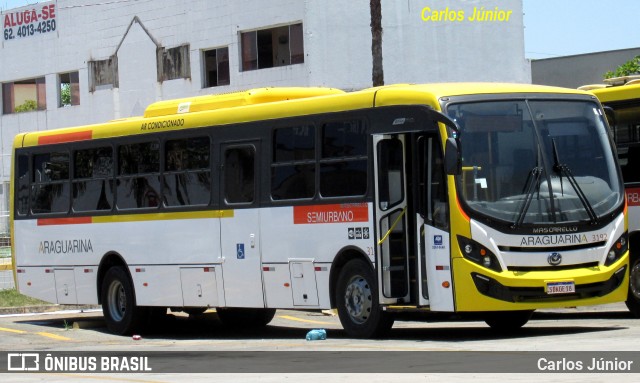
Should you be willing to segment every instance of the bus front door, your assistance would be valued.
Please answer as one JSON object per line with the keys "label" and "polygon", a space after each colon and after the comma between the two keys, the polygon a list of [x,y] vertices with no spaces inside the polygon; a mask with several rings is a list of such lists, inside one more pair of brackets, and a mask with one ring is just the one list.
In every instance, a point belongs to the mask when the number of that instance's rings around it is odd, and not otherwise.
{"label": "bus front door", "polygon": [[408,205],[406,172],[405,165],[405,135],[396,134],[392,135],[373,135],[376,185],[375,208],[377,224],[376,237],[377,245],[376,260],[380,294],[380,304],[404,303],[409,301],[409,258],[407,214]]}
{"label": "bus front door", "polygon": [[439,311],[450,312],[454,310],[450,249],[450,229],[448,208],[447,177],[444,171],[444,164],[441,140],[437,134],[421,134],[414,137],[414,148],[416,153],[413,172],[416,197],[416,216],[415,236],[417,240],[419,279],[418,289],[420,294],[417,301],[419,306],[429,306],[432,311]]}
{"label": "bus front door", "polygon": [[412,306],[428,306],[435,311],[453,311],[452,277],[451,273],[447,186],[443,163],[443,153],[438,134],[434,133],[398,133],[373,136],[375,165],[375,180],[376,184],[375,207],[377,226],[377,250],[376,257],[381,304],[408,304]]}

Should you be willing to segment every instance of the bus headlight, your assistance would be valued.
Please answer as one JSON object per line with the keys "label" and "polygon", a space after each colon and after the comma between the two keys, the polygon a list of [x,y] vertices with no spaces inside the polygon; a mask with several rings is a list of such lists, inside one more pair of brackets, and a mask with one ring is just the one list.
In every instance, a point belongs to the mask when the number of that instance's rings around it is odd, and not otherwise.
{"label": "bus headlight", "polygon": [[628,232],[624,232],[613,245],[610,249],[605,260],[605,266],[609,266],[618,260],[622,255],[626,253],[628,249]]}
{"label": "bus headlight", "polygon": [[462,236],[458,236],[458,242],[464,258],[484,267],[499,272],[503,271],[495,255],[489,250],[477,242]]}

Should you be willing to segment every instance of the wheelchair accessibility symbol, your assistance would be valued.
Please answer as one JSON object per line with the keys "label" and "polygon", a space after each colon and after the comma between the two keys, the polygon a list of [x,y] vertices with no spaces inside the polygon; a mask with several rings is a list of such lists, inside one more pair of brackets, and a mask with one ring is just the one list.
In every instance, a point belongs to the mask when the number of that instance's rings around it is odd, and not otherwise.
{"label": "wheelchair accessibility symbol", "polygon": [[244,244],[238,244],[236,245],[237,251],[237,259],[245,259],[245,257]]}

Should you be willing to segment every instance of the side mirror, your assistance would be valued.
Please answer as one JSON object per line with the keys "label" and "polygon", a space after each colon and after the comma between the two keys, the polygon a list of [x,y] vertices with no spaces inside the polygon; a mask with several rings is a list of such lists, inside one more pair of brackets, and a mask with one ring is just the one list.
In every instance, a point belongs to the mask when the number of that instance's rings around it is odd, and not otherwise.
{"label": "side mirror", "polygon": [[460,175],[462,171],[462,167],[461,154],[458,146],[459,144],[457,139],[453,138],[448,138],[446,141],[445,152],[445,156],[444,160],[445,170],[448,175]]}

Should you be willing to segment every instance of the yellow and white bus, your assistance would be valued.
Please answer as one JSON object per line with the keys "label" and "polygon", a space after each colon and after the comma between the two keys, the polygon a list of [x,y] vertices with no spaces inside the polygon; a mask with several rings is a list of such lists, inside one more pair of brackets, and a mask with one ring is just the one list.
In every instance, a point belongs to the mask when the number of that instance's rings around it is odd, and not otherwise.
{"label": "yellow and white bus", "polygon": [[605,107],[616,145],[620,165],[625,185],[628,207],[628,217],[630,248],[630,265],[631,263],[629,294],[626,303],[628,308],[636,317],[640,317],[640,76],[626,76],[605,80],[606,86],[590,86],[584,87],[591,90]]}
{"label": "yellow and white bus", "polygon": [[144,116],[73,128],[19,134],[14,141],[12,201],[13,252],[17,284],[21,293],[60,304],[101,304],[109,330],[129,334],[170,308],[193,312],[215,307],[223,323],[265,326],[279,309],[337,309],[344,330],[352,337],[377,337],[391,328],[396,313],[422,311],[480,315],[493,329],[516,329],[526,324],[535,309],[620,302],[626,300],[629,269],[624,188],[602,109],[593,95],[576,90],[512,84],[459,83],[423,85],[394,85],[347,93],[327,88],[268,88],[236,93],[159,102],[149,106]]}

